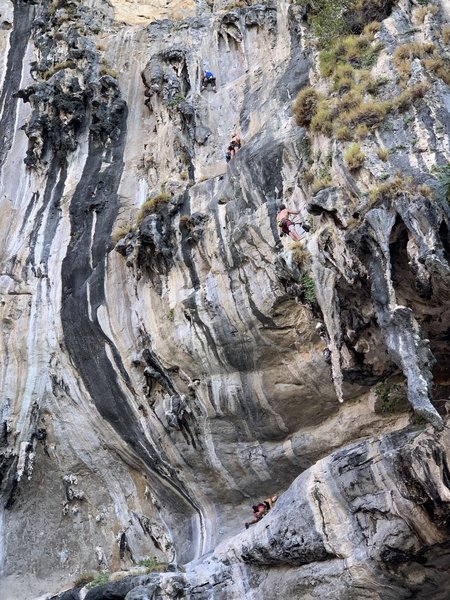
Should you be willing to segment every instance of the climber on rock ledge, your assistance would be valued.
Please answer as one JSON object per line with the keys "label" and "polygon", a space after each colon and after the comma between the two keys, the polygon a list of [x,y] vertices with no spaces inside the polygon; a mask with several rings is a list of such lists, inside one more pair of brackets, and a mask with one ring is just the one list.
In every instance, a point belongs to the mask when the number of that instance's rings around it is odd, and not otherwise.
{"label": "climber on rock ledge", "polygon": [[[280,238],[284,235],[289,235],[293,241],[299,241],[303,238],[294,230],[295,225],[300,223],[292,222],[289,217],[291,215],[298,215],[301,213],[298,211],[294,211],[287,209],[285,205],[281,204],[276,218],[278,225],[281,229]],[[305,231],[309,231],[309,227],[303,224],[300,224]]]}
{"label": "climber on rock ledge", "polygon": [[248,529],[250,525],[252,525],[260,521],[268,512],[273,506],[277,500],[279,496],[275,495],[269,498],[268,498],[262,502],[252,506],[253,512],[253,520],[245,524],[245,528]]}

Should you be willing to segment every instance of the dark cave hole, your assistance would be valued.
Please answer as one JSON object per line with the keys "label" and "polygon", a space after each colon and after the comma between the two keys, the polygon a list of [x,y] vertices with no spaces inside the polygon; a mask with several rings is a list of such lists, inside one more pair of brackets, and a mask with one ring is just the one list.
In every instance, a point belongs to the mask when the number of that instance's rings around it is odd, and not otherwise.
{"label": "dark cave hole", "polygon": [[445,260],[450,264],[450,248],[449,231],[446,222],[442,220],[439,230],[439,236],[443,247]]}
{"label": "dark cave hole", "polygon": [[406,302],[409,307],[418,293],[421,298],[430,298],[432,293],[431,286],[428,281],[422,279],[420,280],[416,276],[411,267],[407,250],[407,246],[409,238],[407,229],[401,217],[397,215],[397,219],[391,234],[390,245],[390,256],[392,275],[392,281],[400,302]]}

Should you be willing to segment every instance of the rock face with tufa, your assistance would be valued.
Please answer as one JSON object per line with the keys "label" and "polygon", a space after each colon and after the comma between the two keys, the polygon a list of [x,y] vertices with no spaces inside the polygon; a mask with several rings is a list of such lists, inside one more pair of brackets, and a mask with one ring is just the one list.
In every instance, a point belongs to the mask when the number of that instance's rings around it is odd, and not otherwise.
{"label": "rock face with tufa", "polygon": [[[157,4],[56,1],[42,4],[18,2],[2,7],[1,51],[0,244],[0,390],[1,597],[10,600],[153,599],[329,598],[336,600],[431,598],[444,600],[448,597],[450,480],[448,439],[450,278],[449,142],[448,7],[444,1],[420,6],[410,2],[352,3],[336,12],[330,3],[283,1],[231,7],[221,0]],[[281,236],[276,218],[282,203],[292,212],[300,242]],[[245,531],[252,505],[277,493],[280,499],[261,521]],[[240,137],[242,146],[224,160],[233,133]],[[202,86],[204,70],[214,73],[216,88]]]}

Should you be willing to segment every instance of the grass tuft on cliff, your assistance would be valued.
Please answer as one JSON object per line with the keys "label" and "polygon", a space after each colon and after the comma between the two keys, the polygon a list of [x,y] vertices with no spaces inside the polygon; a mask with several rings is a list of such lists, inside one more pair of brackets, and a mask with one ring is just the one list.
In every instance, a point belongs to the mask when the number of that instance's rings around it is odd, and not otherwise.
{"label": "grass tuft on cliff", "polygon": [[404,84],[410,79],[413,60],[419,59],[427,70],[433,73],[448,85],[450,85],[450,62],[448,58],[441,55],[436,45],[431,42],[420,43],[418,42],[412,42],[403,44],[397,47],[393,55],[393,62]]}
{"label": "grass tuft on cliff", "polygon": [[116,228],[112,233],[111,238],[111,240],[113,244],[117,244],[118,241],[123,238],[128,234],[134,231],[134,227],[132,224],[128,224]]}
{"label": "grass tuft on cliff", "polygon": [[142,206],[138,214],[137,221],[138,226],[143,220],[146,217],[157,212],[169,202],[171,197],[168,193],[162,192],[156,196],[147,200]]}
{"label": "grass tuft on cliff", "polygon": [[46,81],[49,79],[58,72],[65,69],[74,69],[76,68],[76,64],[71,60],[67,60],[56,64],[43,73],[43,77]]}
{"label": "grass tuft on cliff", "polygon": [[167,567],[167,563],[162,563],[158,561],[156,557],[147,557],[139,562],[138,564],[146,568],[147,573],[161,571],[165,570]]}
{"label": "grass tuft on cliff", "polygon": [[104,571],[96,574],[93,580],[88,583],[86,587],[88,588],[86,589],[91,589],[94,587],[108,583],[110,575],[108,572]]}
{"label": "grass tuft on cliff", "polygon": [[366,156],[357,143],[353,143],[344,153],[344,160],[346,161],[347,165],[350,170],[355,170],[361,167],[365,160]]}
{"label": "grass tuft on cliff", "polygon": [[401,194],[406,194],[411,195],[412,193],[413,182],[411,177],[405,177],[399,174],[396,175],[396,176],[372,188],[369,192],[369,198],[374,202],[382,200],[391,200]]}
{"label": "grass tuft on cliff", "polygon": [[89,583],[93,581],[95,578],[95,574],[91,573],[82,573],[72,582],[72,586],[76,588],[85,586]]}
{"label": "grass tuft on cliff", "polygon": [[295,116],[296,124],[299,126],[308,126],[316,113],[320,103],[324,96],[311,87],[304,87],[298,94],[293,104],[292,109]]}

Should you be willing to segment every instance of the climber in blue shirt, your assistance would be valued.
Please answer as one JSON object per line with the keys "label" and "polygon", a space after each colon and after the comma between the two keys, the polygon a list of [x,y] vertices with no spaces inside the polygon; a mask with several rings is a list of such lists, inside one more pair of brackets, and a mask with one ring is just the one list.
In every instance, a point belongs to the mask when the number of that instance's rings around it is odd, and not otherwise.
{"label": "climber in blue shirt", "polygon": [[212,72],[204,69],[203,74],[201,87],[201,91],[205,90],[208,85],[211,85],[214,92],[216,92],[216,80]]}

